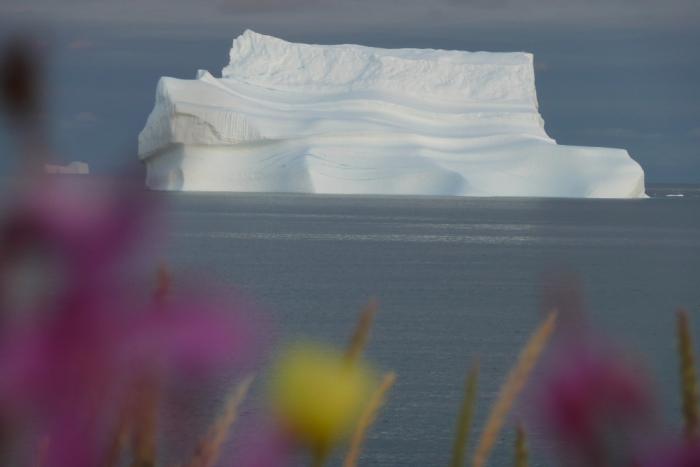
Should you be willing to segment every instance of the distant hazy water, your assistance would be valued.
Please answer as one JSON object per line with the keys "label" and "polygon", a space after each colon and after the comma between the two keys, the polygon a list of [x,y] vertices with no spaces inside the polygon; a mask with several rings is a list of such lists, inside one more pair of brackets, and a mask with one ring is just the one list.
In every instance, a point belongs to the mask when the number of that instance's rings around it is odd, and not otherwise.
{"label": "distant hazy water", "polygon": [[[692,309],[696,333],[700,338],[700,186],[666,187],[649,188],[653,199],[620,201],[606,200],[484,199],[182,193],[169,195],[171,220],[168,259],[176,269],[237,286],[257,299],[277,321],[286,338],[305,334],[344,346],[360,308],[371,295],[379,299],[381,306],[368,354],[383,369],[394,369],[400,376],[385,411],[371,433],[361,465],[366,466],[446,466],[465,372],[473,357],[480,356],[482,372],[477,427],[481,425],[498,388],[522,344],[541,319],[540,303],[543,274],[556,269],[579,274],[585,289],[587,306],[596,322],[647,360],[659,383],[657,388],[672,424],[679,422],[673,312],[679,304]],[[511,433],[496,449],[492,465],[511,465]],[[197,426],[210,416],[214,402],[203,412],[192,413]],[[666,198],[666,194],[686,194],[685,198]]]}

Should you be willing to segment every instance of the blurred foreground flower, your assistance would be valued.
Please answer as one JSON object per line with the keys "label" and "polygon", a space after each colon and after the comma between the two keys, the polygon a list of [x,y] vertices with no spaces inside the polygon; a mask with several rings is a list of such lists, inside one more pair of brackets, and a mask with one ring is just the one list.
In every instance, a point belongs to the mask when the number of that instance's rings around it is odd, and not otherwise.
{"label": "blurred foreground flower", "polygon": [[327,461],[334,448],[351,438],[343,466],[356,467],[367,434],[378,415],[396,378],[393,372],[386,373],[379,384],[372,369],[363,361],[362,357],[378,307],[376,300],[370,300],[361,312],[355,329],[344,352],[329,346],[310,342],[299,342],[289,347],[281,354],[272,371],[269,391],[271,411],[253,436],[249,433],[238,465],[249,467],[279,467],[291,463],[300,449],[310,450],[313,466],[321,466]]}
{"label": "blurred foreground flower", "polygon": [[300,442],[310,447],[317,458],[325,459],[334,445],[349,435],[370,395],[375,385],[375,378],[370,369],[360,361],[350,362],[344,358],[343,354],[332,348],[310,343],[299,343],[288,349],[280,359],[274,371],[271,392],[273,409],[284,427]]}
{"label": "blurred foreground flower", "polygon": [[[135,247],[148,244],[146,240],[154,234],[155,219],[148,219],[156,214],[153,198],[137,191],[134,195],[122,187],[111,187],[41,177],[29,184],[19,197],[0,226],[0,308],[7,313],[17,304],[11,295],[18,293],[14,286],[18,283],[16,276],[24,274],[44,275],[29,282],[36,288],[25,292],[52,301],[60,296],[77,291],[94,291],[103,287],[114,287],[119,278],[115,276],[138,254]],[[36,303],[40,307],[51,306],[51,303]],[[52,291],[51,297],[43,296]],[[24,267],[28,262],[32,269]],[[46,288],[61,289],[50,291]]]}
{"label": "blurred foreground flower", "polygon": [[642,459],[635,463],[633,467],[695,467],[700,466],[700,440],[682,440],[649,450],[648,448]]}
{"label": "blurred foreground flower", "polygon": [[41,77],[40,67],[30,42],[24,40],[16,39],[5,46],[0,61],[0,107],[12,120],[14,125],[32,124],[36,122],[26,122],[34,118],[41,108],[41,98],[39,94],[41,87],[39,81]]}
{"label": "blurred foreground flower", "polygon": [[[85,467],[104,464],[111,429],[137,383],[148,373],[161,378],[203,376],[212,371],[228,369],[250,356],[252,328],[243,316],[243,307],[228,299],[212,298],[212,292],[165,295],[161,289],[155,301],[148,290],[123,276],[121,268],[131,260],[137,240],[147,231],[146,220],[151,217],[146,198],[124,193],[106,193],[48,183],[25,194],[0,228],[0,311],[4,321],[0,337],[0,411],[16,425],[31,423],[30,430],[48,438],[44,466]],[[54,291],[45,299],[32,304],[28,310],[15,310],[16,301],[8,297],[14,293],[13,280],[26,257],[39,258],[34,268],[54,270]],[[43,282],[30,294],[45,295]]]}
{"label": "blurred foreground flower", "polygon": [[587,466],[594,467],[630,465],[634,443],[648,431],[653,414],[653,404],[649,389],[649,381],[641,370],[607,346],[589,341],[580,340],[573,343],[564,343],[555,349],[556,360],[542,382],[538,399],[538,412],[548,433],[561,451],[563,464],[573,466]]}

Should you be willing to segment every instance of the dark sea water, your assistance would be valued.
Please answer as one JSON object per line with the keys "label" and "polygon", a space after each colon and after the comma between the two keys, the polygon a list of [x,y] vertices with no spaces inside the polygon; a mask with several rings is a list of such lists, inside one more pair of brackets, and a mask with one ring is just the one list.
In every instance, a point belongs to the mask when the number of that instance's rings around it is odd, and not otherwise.
{"label": "dark sea water", "polygon": [[[670,429],[679,426],[679,398],[673,312],[679,305],[690,308],[696,333],[700,340],[700,186],[659,186],[649,188],[650,200],[479,199],[187,193],[169,195],[171,228],[167,258],[176,271],[238,287],[264,307],[277,325],[280,342],[305,335],[343,346],[354,326],[358,310],[370,296],[378,299],[381,306],[367,354],[380,369],[394,369],[399,378],[382,415],[371,432],[361,461],[362,466],[420,466],[447,465],[466,369],[477,355],[482,365],[476,426],[480,428],[498,389],[523,343],[541,320],[544,276],[578,276],[592,320],[621,344],[648,362]],[[489,465],[511,465],[512,426],[508,426]],[[548,465],[536,428],[531,434],[535,459],[532,465]],[[261,382],[255,392],[263,393]]]}

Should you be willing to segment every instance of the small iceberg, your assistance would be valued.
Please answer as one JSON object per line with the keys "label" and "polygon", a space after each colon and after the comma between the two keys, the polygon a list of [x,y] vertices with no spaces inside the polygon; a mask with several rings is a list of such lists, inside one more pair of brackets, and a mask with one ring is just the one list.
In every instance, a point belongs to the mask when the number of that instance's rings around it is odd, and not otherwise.
{"label": "small iceberg", "polygon": [[45,164],[44,169],[45,173],[49,174],[70,175],[88,175],[90,172],[88,164],[84,162],[77,161],[73,161],[66,165]]}

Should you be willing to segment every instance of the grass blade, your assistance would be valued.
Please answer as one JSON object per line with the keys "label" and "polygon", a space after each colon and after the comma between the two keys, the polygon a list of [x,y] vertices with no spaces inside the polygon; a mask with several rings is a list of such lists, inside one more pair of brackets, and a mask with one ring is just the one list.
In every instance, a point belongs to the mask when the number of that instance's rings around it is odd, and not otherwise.
{"label": "grass blade", "polygon": [[172,280],[170,272],[168,268],[165,264],[160,264],[156,270],[155,281],[155,285],[153,295],[154,301],[158,304],[162,304],[169,294],[172,287]]}
{"label": "grass blade", "polygon": [[384,375],[382,382],[378,388],[373,394],[360,417],[352,438],[349,451],[344,462],[343,467],[356,467],[361,449],[369,429],[375,421],[379,411],[386,401],[386,395],[395,382],[396,378],[395,373],[391,372]]}
{"label": "grass blade", "polygon": [[372,298],[362,310],[355,330],[346,351],[345,358],[350,363],[355,362],[361,355],[365,347],[374,318],[378,310],[378,304],[376,300]]}
{"label": "grass blade", "polygon": [[681,379],[682,399],[682,407],[683,413],[685,434],[689,438],[700,436],[700,398],[698,390],[698,381],[696,372],[692,338],[690,327],[688,312],[684,310],[679,310],[677,314],[677,331],[678,335]]}
{"label": "grass blade", "polygon": [[160,398],[160,387],[159,382],[155,376],[150,374],[144,376],[137,386],[137,400],[135,406],[133,440],[133,458],[132,467],[155,467],[156,463],[156,444],[158,409]]}
{"label": "grass blade", "polygon": [[241,382],[237,386],[225,405],[223,412],[211,427],[206,435],[200,442],[193,458],[187,465],[189,467],[211,467],[215,465],[219,459],[222,447],[228,435],[230,429],[237,419],[240,405],[245,398],[253,382],[254,378],[251,374]]}
{"label": "grass blade", "polygon": [[460,410],[452,452],[451,467],[463,467],[466,454],[472,422],[476,407],[476,399],[479,370],[478,362],[475,362],[468,374],[466,379],[464,396]]}
{"label": "grass blade", "polygon": [[515,467],[528,467],[528,456],[529,458],[527,443],[527,439],[525,431],[522,423],[518,423],[516,430],[515,451],[515,461],[514,463]]}
{"label": "grass blade", "polygon": [[556,313],[552,312],[545,321],[533,334],[521,352],[517,362],[509,374],[492,408],[475,452],[473,464],[474,467],[484,467],[491,451],[502,428],[512,406],[525,385],[529,376],[554,329],[556,320]]}
{"label": "grass blade", "polygon": [[104,467],[116,467],[121,465],[122,454],[128,442],[130,431],[130,407],[126,406],[120,410],[117,421],[108,450],[107,451],[104,463]]}

